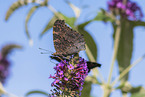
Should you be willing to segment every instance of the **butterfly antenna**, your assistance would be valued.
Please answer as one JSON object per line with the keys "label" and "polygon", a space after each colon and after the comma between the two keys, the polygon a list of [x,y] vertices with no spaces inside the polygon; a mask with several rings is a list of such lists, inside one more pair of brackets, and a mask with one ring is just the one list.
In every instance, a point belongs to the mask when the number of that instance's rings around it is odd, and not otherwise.
{"label": "butterfly antenna", "polygon": [[43,54],[48,54],[50,53],[42,52],[40,53]]}
{"label": "butterfly antenna", "polygon": [[41,52],[41,54],[50,54],[51,53],[52,54],[54,52],[41,48],[39,48],[40,50],[47,51],[47,53]]}
{"label": "butterfly antenna", "polygon": [[48,51],[48,50],[42,48],[38,48],[41,50]]}

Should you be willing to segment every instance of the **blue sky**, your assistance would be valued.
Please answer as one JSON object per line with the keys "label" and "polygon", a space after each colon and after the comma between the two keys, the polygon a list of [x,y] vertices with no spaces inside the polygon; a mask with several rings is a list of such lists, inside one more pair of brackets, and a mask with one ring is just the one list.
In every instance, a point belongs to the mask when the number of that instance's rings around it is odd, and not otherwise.
{"label": "blue sky", "polygon": [[[31,5],[23,7],[15,12],[6,23],[5,19],[6,12],[12,3],[17,0],[0,0],[0,48],[5,45],[11,43],[15,43],[23,46],[23,50],[16,50],[8,57],[11,62],[11,73],[6,83],[5,88],[8,92],[21,96],[27,92],[31,90],[42,90],[50,93],[50,89],[52,89],[51,82],[54,80],[48,79],[49,75],[54,73],[53,68],[56,62],[52,60],[50,60],[49,56],[56,51],[53,46],[52,29],[47,32],[40,40],[39,35],[41,31],[42,31],[47,23],[53,15],[47,8],[42,8],[38,9],[31,20],[29,24],[29,30],[31,35],[34,42],[33,47],[29,46],[27,37],[26,37],[24,24],[25,22],[25,17],[28,11],[32,7]],[[104,23],[100,21],[95,21],[87,26],[86,28],[90,33],[94,39],[97,44],[98,50],[98,62],[102,64],[102,66],[99,70],[102,74],[107,81],[107,79],[109,70],[112,56],[113,39],[112,38],[113,29],[110,23]],[[78,22],[81,23],[85,21],[90,19],[96,15],[100,8],[107,9],[107,0],[83,0],[83,4],[81,0],[77,1],[70,0],[77,6],[84,5],[89,5],[89,8],[84,10]],[[133,56],[131,62],[134,61],[145,53],[145,47],[144,43],[145,39],[145,27],[136,27],[134,30],[134,41]],[[141,61],[136,67],[131,70],[130,75],[129,82],[134,86],[143,85],[145,88],[145,78],[142,76],[145,72],[144,70],[145,66],[145,60]],[[50,0],[50,4],[56,8],[57,10],[62,12],[68,16],[74,16],[73,12],[69,10],[71,10],[65,3],[60,0]],[[96,97],[101,97],[102,93],[101,87],[97,85],[93,85],[92,95]],[[142,9],[144,16],[145,14],[145,6],[144,8],[145,1],[131,0],[137,2]],[[117,62],[116,62],[113,74],[113,80],[118,74]],[[120,97],[120,91],[114,91],[111,97]],[[40,47],[49,50],[47,54],[41,54],[41,52],[46,52],[38,49]],[[81,52],[81,56],[87,58],[84,56],[84,52]],[[89,12],[89,16],[85,16],[88,14]],[[38,97],[42,97],[39,94]],[[145,18],[142,19],[145,21]],[[33,97],[37,97],[36,95]]]}

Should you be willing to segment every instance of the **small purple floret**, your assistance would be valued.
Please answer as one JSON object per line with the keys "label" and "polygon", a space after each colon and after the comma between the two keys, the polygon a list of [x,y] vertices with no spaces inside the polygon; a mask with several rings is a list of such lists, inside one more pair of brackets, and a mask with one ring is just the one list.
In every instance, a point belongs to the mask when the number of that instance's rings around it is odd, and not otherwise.
{"label": "small purple floret", "polygon": [[73,68],[75,67],[71,64],[67,66],[69,70],[75,69]]}

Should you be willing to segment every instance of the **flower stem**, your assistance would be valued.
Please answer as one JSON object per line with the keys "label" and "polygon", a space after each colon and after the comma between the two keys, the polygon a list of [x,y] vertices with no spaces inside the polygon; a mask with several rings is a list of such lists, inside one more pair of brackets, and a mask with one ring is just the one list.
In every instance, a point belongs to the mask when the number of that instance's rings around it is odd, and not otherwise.
{"label": "flower stem", "polygon": [[113,55],[111,63],[111,66],[108,79],[108,83],[109,85],[112,77],[112,75],[114,66],[114,62],[115,62],[118,50],[119,42],[120,38],[121,28],[120,21],[118,20],[116,20],[117,27],[115,35],[115,39],[114,46]]}
{"label": "flower stem", "polygon": [[145,58],[145,53],[143,56],[139,58],[132,64],[127,67],[117,78],[113,81],[111,85],[112,87],[122,78],[130,71],[133,67]]}
{"label": "flower stem", "polygon": [[74,13],[77,19],[78,18],[79,18],[81,11],[78,7],[71,3],[67,0],[64,1],[70,6]]}
{"label": "flower stem", "polygon": [[0,83],[0,97],[2,94],[7,96],[8,97],[19,97],[13,94],[9,93],[6,91],[5,90],[1,82]]}
{"label": "flower stem", "polygon": [[63,16],[59,14],[59,13],[53,6],[49,5],[47,6],[48,8],[57,18],[62,19],[63,19]]}
{"label": "flower stem", "polygon": [[51,11],[54,13],[57,13],[57,9],[56,11],[54,7],[53,9],[53,5],[52,7],[50,4],[47,6],[50,10]]}
{"label": "flower stem", "polygon": [[4,94],[9,97],[19,97],[15,95],[10,93],[8,93]]}
{"label": "flower stem", "polygon": [[103,97],[109,97],[112,90],[111,91],[111,87],[110,89],[108,84],[104,84],[103,87],[103,92],[104,90]]}
{"label": "flower stem", "polygon": [[3,94],[7,93],[6,92],[4,89],[4,88],[1,82],[0,83],[0,95]]}
{"label": "flower stem", "polygon": [[[96,62],[95,57],[94,59],[93,55],[90,50],[87,44],[86,45],[86,52],[88,56],[90,59],[90,61],[95,62]],[[104,79],[102,75],[99,71],[97,68],[97,70],[95,69],[91,70],[93,71],[93,75],[95,78],[98,73],[98,77],[99,76],[102,83],[105,83]]]}

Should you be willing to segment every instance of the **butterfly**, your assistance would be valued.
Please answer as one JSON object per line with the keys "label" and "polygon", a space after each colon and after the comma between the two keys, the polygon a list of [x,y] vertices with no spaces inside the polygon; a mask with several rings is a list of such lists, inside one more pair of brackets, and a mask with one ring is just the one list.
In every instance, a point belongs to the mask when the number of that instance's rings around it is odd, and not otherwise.
{"label": "butterfly", "polygon": [[[94,62],[87,61],[87,64],[88,72],[90,72],[90,70],[96,67],[101,67],[101,64]],[[55,60],[59,62],[63,61],[59,58],[55,56],[50,56],[50,58]],[[67,60],[67,59],[66,58],[66,60]]]}
{"label": "butterfly", "polygon": [[[85,50],[85,41],[83,37],[83,35],[76,31],[72,29],[66,25],[64,20],[56,20],[53,27],[53,39],[54,45],[56,52],[51,55],[55,55],[54,56],[50,56],[51,58],[56,60],[60,62],[61,61],[63,61],[64,57],[62,56],[67,56],[65,57],[73,55],[78,54],[79,51],[84,50]],[[88,60],[87,65],[88,68],[90,73],[90,70],[96,67],[100,67],[101,65],[101,64],[93,62],[89,62]],[[61,57],[63,58],[60,58]],[[66,59],[67,61],[67,58]]]}
{"label": "butterfly", "polygon": [[83,35],[82,35],[78,32],[72,29],[66,25],[64,20],[56,20],[53,27],[53,39],[54,45],[56,52],[52,54],[55,56],[62,56],[60,57],[65,56],[72,55],[79,52],[79,51],[84,50],[85,50],[85,39],[84,41]]}

